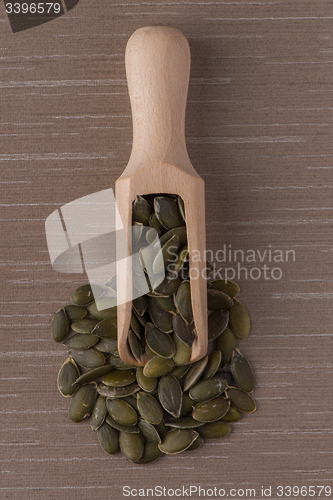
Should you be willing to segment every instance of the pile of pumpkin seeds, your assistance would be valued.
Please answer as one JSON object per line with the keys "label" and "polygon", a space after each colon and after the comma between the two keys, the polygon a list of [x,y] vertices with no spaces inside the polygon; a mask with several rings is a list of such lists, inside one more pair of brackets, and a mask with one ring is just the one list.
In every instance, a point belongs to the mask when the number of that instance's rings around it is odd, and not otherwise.
{"label": "pile of pumpkin seeds", "polygon": [[[140,363],[143,352],[152,357],[144,366],[128,365],[119,356],[117,348],[117,307],[98,310],[90,285],[80,286],[71,296],[72,304],[64,306],[55,313],[51,325],[53,339],[68,348],[68,357],[60,369],[58,376],[58,389],[63,396],[72,398],[68,414],[75,423],[90,417],[91,429],[96,432],[99,443],[107,453],[114,454],[120,449],[127,459],[137,464],[145,464],[155,461],[163,454],[174,454],[199,448],[205,439],[217,439],[228,435],[231,429],[230,423],[239,420],[241,414],[255,411],[256,403],[250,394],[255,386],[251,366],[237,347],[237,340],[244,340],[249,335],[250,325],[247,310],[236,297],[239,291],[237,283],[225,280],[207,280],[208,318],[208,354],[197,362],[190,364],[191,346],[195,338],[189,281],[189,271],[184,207],[181,198],[165,194],[163,196],[137,197],[133,205],[133,226],[138,228],[134,244],[138,244],[144,236],[146,243],[139,248],[139,253],[150,241],[155,244],[156,235],[150,240],[149,231],[143,231],[147,226],[157,231],[167,275],[162,283],[153,288],[154,269],[149,273],[146,258],[139,258],[150,292],[133,300],[131,325],[129,333],[129,345],[136,360]],[[105,285],[115,288],[115,278],[111,277]],[[169,248],[173,248],[173,259],[169,259]]]}

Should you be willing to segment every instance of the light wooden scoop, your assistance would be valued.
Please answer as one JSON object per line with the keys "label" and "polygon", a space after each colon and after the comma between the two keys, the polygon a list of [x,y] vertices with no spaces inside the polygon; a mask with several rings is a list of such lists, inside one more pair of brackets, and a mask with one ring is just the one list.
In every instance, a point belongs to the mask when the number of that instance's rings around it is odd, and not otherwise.
{"label": "light wooden scoop", "polygon": [[[127,166],[115,185],[116,201],[119,212],[117,223],[117,228],[125,227],[127,242],[126,252],[130,257],[132,214],[132,203],[137,195],[160,193],[178,194],[184,199],[189,255],[191,297],[197,337],[192,346],[191,363],[207,354],[207,288],[205,276],[206,260],[204,181],[197,173],[191,163],[186,149],[185,136],[185,111],[190,69],[190,50],[187,40],[179,30],[167,27],[154,26],[138,29],[130,38],[127,45],[125,58],[127,78],[133,118],[133,143],[131,155]],[[128,302],[128,294],[132,287],[132,271],[130,259],[118,259],[118,255],[124,256],[124,248],[118,248],[121,243],[117,244],[117,301],[118,347],[120,357],[128,363],[138,365],[129,348],[127,339],[130,325],[132,302]],[[144,357],[143,364],[150,358]]]}

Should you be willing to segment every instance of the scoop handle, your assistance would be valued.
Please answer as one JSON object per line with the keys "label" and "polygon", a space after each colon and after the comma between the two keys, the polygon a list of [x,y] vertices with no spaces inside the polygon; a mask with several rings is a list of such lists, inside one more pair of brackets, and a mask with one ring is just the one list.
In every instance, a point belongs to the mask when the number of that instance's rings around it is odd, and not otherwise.
{"label": "scoop handle", "polygon": [[150,162],[161,161],[182,166],[188,171],[193,169],[188,158],[185,141],[185,112],[190,70],[190,50],[187,40],[181,32],[173,28],[161,26],[154,26],[137,29],[130,38],[127,44],[125,57],[126,71],[133,118],[133,144],[129,167],[144,161]]}

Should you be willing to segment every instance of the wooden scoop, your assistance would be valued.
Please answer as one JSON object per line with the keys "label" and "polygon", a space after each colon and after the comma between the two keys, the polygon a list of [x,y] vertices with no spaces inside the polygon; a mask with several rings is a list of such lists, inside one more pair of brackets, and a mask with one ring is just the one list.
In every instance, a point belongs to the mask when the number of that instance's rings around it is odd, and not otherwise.
{"label": "wooden scoop", "polygon": [[[127,241],[126,255],[131,256],[132,203],[137,195],[164,193],[181,195],[185,208],[189,256],[191,297],[196,332],[197,336],[192,346],[191,363],[207,354],[207,286],[205,277],[206,259],[204,181],[197,173],[191,163],[186,149],[185,136],[185,111],[190,69],[190,50],[187,40],[179,30],[167,27],[155,26],[138,29],[130,38],[127,44],[125,58],[127,78],[133,118],[133,143],[131,155],[127,166],[115,185],[116,201],[119,212],[116,228],[125,228]],[[131,259],[118,259],[118,255],[124,257],[124,248],[117,243],[117,295],[118,349],[121,358],[128,363],[138,365],[130,350],[127,341],[130,325],[132,302],[128,302],[128,294],[132,289],[132,276]],[[150,358],[144,357],[142,365]]]}

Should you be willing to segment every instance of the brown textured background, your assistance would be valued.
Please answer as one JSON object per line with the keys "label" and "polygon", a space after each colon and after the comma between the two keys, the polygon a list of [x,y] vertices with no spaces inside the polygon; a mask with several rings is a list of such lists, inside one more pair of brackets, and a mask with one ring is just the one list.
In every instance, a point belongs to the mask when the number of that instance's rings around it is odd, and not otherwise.
{"label": "brown textured background", "polygon": [[[0,208],[1,234],[0,465],[0,498],[12,500],[121,500],[123,484],[135,487],[198,485],[202,487],[257,488],[256,500],[262,498],[260,486],[273,486],[272,498],[276,500],[276,485],[332,485],[332,259],[333,243],[332,182],[333,2],[321,0],[200,2],[80,0],[78,6],[65,16],[29,31],[12,34],[4,7],[0,2],[1,189]],[[84,276],[58,274],[50,266],[44,231],[44,220],[53,210],[74,199],[113,186],[129,159],[131,144],[131,117],[124,70],[124,51],[128,37],[140,26],[162,24],[178,27],[188,39],[192,55],[191,79],[189,88],[186,131],[189,156],[206,184],[207,248],[215,250],[231,244],[233,249],[295,249],[297,261],[279,264],[283,272],[282,280],[237,280],[241,286],[240,300],[249,308],[252,324],[251,334],[241,347],[255,370],[257,411],[233,425],[233,432],[221,442],[211,441],[195,452],[162,459],[155,464],[139,468],[118,455],[111,458],[101,450],[87,422],[74,425],[67,416],[68,401],[57,392],[56,381],[58,370],[66,356],[64,348],[51,340],[49,325],[53,312],[68,301],[71,290],[87,280]]]}

